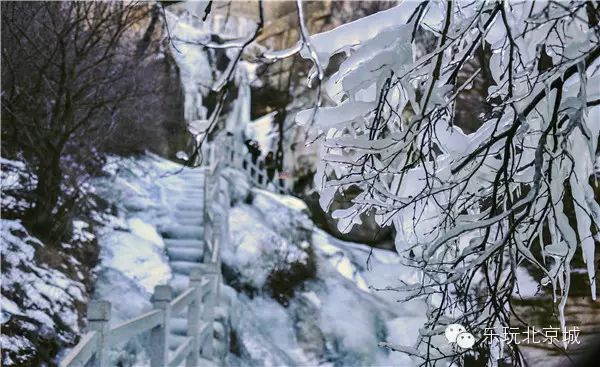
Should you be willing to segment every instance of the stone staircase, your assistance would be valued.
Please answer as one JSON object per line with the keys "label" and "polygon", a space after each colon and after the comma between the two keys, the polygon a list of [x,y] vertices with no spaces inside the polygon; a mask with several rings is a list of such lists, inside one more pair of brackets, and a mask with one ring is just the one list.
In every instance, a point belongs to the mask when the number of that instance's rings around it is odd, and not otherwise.
{"label": "stone staircase", "polygon": [[[173,297],[177,296],[189,286],[189,276],[193,269],[198,268],[202,262],[204,243],[204,225],[203,221],[204,209],[204,183],[205,169],[187,169],[178,174],[184,179],[185,184],[175,192],[167,194],[166,200],[175,200],[175,212],[171,214],[173,221],[170,225],[163,227],[161,231],[173,276],[170,285],[173,291]],[[223,298],[218,297],[215,312],[213,347],[215,365],[221,365],[228,350],[229,322],[226,302]],[[186,335],[186,313],[173,316],[170,328],[169,347],[172,352],[179,346]],[[203,365],[209,365],[205,359]]]}

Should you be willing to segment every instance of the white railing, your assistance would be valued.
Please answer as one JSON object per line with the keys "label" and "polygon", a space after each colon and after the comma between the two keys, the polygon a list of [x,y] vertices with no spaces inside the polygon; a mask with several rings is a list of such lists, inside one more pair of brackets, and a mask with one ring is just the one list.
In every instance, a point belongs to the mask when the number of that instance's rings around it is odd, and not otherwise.
{"label": "white railing", "polygon": [[[108,366],[107,352],[110,348],[130,340],[143,333],[150,333],[150,367],[178,366],[184,362],[187,367],[194,367],[204,365],[213,358],[214,315],[219,293],[220,275],[220,248],[222,243],[229,240],[228,215],[229,201],[228,190],[221,184],[220,169],[220,150],[222,145],[216,141],[209,150],[210,158],[205,176],[204,193],[204,258],[190,274],[189,287],[173,299],[171,287],[166,285],[156,286],[152,297],[153,310],[115,326],[109,326],[111,307],[110,301],[90,301],[87,312],[88,329],[79,342],[60,363],[60,367],[85,366],[103,367]],[[187,329],[186,336],[176,350],[169,353],[170,326],[172,317],[187,310]]]}
{"label": "white railing", "polygon": [[[210,360],[212,356],[213,304],[206,301],[215,293],[218,270],[214,264],[199,264],[199,267],[190,273],[190,286],[178,296],[173,299],[171,287],[166,285],[156,286],[152,298],[153,310],[115,326],[109,327],[111,304],[106,301],[92,301],[87,305],[88,331],[66,357],[60,363],[60,367],[83,366],[89,363],[93,366],[108,366],[107,353],[110,348],[128,341],[137,336],[146,332],[150,332],[150,363],[151,367],[178,366],[185,361],[185,366],[198,366],[202,358]],[[169,354],[170,316],[179,314],[187,309],[187,335],[179,347]]]}
{"label": "white railing", "polygon": [[254,186],[282,194],[289,194],[291,190],[288,179],[284,177],[285,173],[280,171],[276,168],[271,168],[271,177],[269,177],[269,169],[266,168],[266,163],[262,158],[257,158],[255,163],[247,148],[241,141],[233,136],[229,136],[223,140],[224,142],[223,147],[224,153],[223,158],[223,164],[245,172]]}

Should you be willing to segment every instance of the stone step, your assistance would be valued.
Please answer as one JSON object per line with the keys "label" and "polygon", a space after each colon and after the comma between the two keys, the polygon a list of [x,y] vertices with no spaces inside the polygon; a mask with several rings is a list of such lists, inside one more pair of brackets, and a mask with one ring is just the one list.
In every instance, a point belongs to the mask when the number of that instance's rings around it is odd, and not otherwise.
{"label": "stone step", "polygon": [[189,210],[178,210],[173,212],[173,215],[176,220],[192,218],[200,218],[200,220],[203,216],[203,212],[198,213],[197,211],[190,212]]}
{"label": "stone step", "polygon": [[198,202],[203,202],[204,200],[204,196],[202,193],[201,195],[197,194],[181,194],[180,199],[179,197],[179,202],[191,201]]}
{"label": "stone step", "polygon": [[171,286],[174,296],[176,296],[189,287],[189,278],[187,275],[181,274],[173,274],[173,278],[171,280],[169,285]]}
{"label": "stone step", "polygon": [[200,213],[202,213],[204,206],[203,202],[199,199],[194,199],[196,200],[182,201],[178,202],[175,206],[178,211],[194,211]]}
{"label": "stone step", "polygon": [[[186,334],[187,336],[187,318],[183,316],[177,316],[179,317],[174,317],[171,319],[170,328],[172,334],[185,336]],[[200,327],[200,325],[197,326]]]}
{"label": "stone step", "polygon": [[163,240],[167,248],[171,247],[169,246],[178,247],[187,247],[203,249],[203,240],[201,239],[183,239],[167,238]]}
{"label": "stone step", "polygon": [[199,187],[195,185],[191,187],[187,187],[179,192],[182,194],[183,195],[189,195],[204,196],[204,186],[200,187]]}
{"label": "stone step", "polygon": [[167,248],[167,253],[171,261],[184,261],[199,262],[202,260],[203,250],[202,248],[193,247],[169,246]]}
{"label": "stone step", "polygon": [[197,262],[183,261],[170,261],[171,271],[172,269],[173,273],[179,274],[188,275],[190,274],[192,270],[198,268],[199,263]]}
{"label": "stone step", "polygon": [[184,171],[179,174],[179,178],[180,177],[188,179],[193,178],[197,179],[204,180],[204,172],[198,172]]}
{"label": "stone step", "polygon": [[190,225],[170,225],[161,229],[162,236],[168,239],[197,239],[199,240],[203,238],[203,230],[202,226]]}
{"label": "stone step", "polygon": [[178,224],[185,225],[189,225],[202,226],[203,224],[203,213],[193,212],[185,212],[185,216],[182,212],[182,214],[178,216],[176,216],[176,221]]}
{"label": "stone step", "polygon": [[182,179],[186,180],[185,185],[179,186],[179,192],[203,192],[204,190],[204,179],[191,178],[187,178],[185,177]]}
{"label": "stone step", "polygon": [[169,349],[174,351],[177,347],[181,345],[186,337],[187,336],[181,335],[179,335],[171,333],[168,338]]}
{"label": "stone step", "polygon": [[[187,311],[184,311],[181,315],[177,316],[171,318],[170,327],[171,334],[186,336],[187,334]],[[220,327],[220,331],[224,332],[224,327],[220,323],[214,322],[214,330]],[[197,327],[198,329],[202,328],[206,321],[199,320],[198,326]]]}
{"label": "stone step", "polygon": [[186,311],[184,309],[184,311],[180,316],[176,316],[171,318],[171,322],[169,325],[171,329],[171,334],[180,335],[186,335],[187,333],[187,317],[185,317],[185,315]]}

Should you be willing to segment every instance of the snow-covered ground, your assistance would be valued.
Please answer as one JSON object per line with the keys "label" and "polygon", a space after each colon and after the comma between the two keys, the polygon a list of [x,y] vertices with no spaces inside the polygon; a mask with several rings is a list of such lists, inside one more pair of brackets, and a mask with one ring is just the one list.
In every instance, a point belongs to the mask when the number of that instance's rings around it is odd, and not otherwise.
{"label": "snow-covered ground", "polygon": [[[40,346],[51,349],[53,343],[72,343],[79,331],[77,306],[85,302],[86,292],[83,282],[84,278],[80,272],[73,274],[72,270],[80,265],[74,256],[63,257],[64,262],[58,267],[50,267],[43,258],[48,252],[46,245],[27,231],[20,220],[2,218],[0,222],[0,232],[2,267],[1,327],[2,364],[6,366],[28,364],[39,353]],[[32,188],[36,180],[22,161],[13,161],[1,158],[2,205],[3,217],[8,211],[14,214],[24,211],[30,204],[21,197],[22,193]],[[89,232],[87,222],[75,221],[73,240],[79,245],[94,239],[93,234]],[[62,256],[63,250],[73,249],[74,244],[62,243],[62,250],[52,249],[56,253],[56,257]]]}
{"label": "snow-covered ground", "polygon": [[[224,283],[222,294],[229,307],[230,349],[227,356],[227,364],[244,366],[319,365],[382,365],[409,366],[413,364],[405,355],[389,352],[377,346],[380,341],[409,344],[416,339],[419,325],[423,322],[423,307],[421,303],[396,304],[394,294],[371,289],[397,284],[401,278],[407,281],[414,274],[401,266],[395,253],[337,240],[314,226],[302,201],[290,196],[283,196],[250,187],[242,173],[227,169],[225,173],[229,185],[233,206],[230,211],[229,223],[231,241],[222,248]],[[106,219],[107,224],[100,234],[101,264],[95,297],[113,301],[113,323],[135,316],[150,308],[149,297],[154,284],[166,284],[171,276],[159,229],[173,223],[174,201],[170,200],[183,184],[180,166],[151,154],[139,159],[114,159],[107,168],[110,175],[96,182],[97,192],[115,206],[117,215]],[[142,341],[136,341],[122,350],[113,354],[113,358],[128,365],[143,360]],[[122,302],[125,293],[128,302]]]}
{"label": "snow-covered ground", "polygon": [[[371,287],[377,288],[399,283],[399,279],[407,280],[413,274],[401,266],[397,255],[388,251],[373,249],[361,244],[343,242],[316,228],[309,218],[305,204],[296,198],[283,196],[256,189],[248,191],[249,198],[239,202],[230,212],[231,244],[223,249],[224,266],[234,267],[239,278],[235,281],[253,286],[256,292],[231,292],[234,307],[232,322],[239,343],[238,360],[240,365],[362,365],[382,365],[409,366],[413,364],[407,357],[398,353],[391,354],[376,346],[379,341],[410,344],[416,338],[422,318],[422,306],[418,302],[401,305],[395,302],[393,294],[375,291]],[[275,284],[269,284],[270,277],[288,271],[288,285],[294,287],[292,297],[283,300],[272,292]],[[316,270],[307,277],[301,266],[294,269],[290,264],[299,263],[309,268],[312,261]],[[293,278],[298,272],[306,277],[300,282]]]}

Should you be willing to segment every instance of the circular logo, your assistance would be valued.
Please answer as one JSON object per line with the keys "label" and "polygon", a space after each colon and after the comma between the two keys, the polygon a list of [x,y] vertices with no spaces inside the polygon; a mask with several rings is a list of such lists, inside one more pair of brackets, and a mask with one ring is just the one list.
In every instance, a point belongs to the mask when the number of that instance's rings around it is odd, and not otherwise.
{"label": "circular logo", "polygon": [[468,349],[472,348],[475,343],[475,339],[473,335],[472,334],[467,332],[463,332],[458,335],[456,342],[458,346],[464,349]]}
{"label": "circular logo", "polygon": [[445,336],[450,343],[456,343],[460,347],[464,349],[468,349],[472,347],[475,343],[475,339],[473,335],[466,331],[465,327],[459,324],[451,324],[446,327],[445,332]]}

